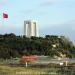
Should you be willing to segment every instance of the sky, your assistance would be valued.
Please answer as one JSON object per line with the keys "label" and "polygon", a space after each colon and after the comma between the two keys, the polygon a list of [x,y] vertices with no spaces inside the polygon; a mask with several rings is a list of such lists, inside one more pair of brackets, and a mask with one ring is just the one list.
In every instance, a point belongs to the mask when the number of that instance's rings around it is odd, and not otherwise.
{"label": "sky", "polygon": [[[75,34],[74,36],[75,30],[75,0],[0,0],[0,34],[11,33],[15,33],[17,35],[22,35],[23,33],[24,20],[37,20],[39,29],[39,32],[40,36],[51,35],[60,35],[58,36],[62,35],[67,37],[72,41],[75,43]],[[2,15],[4,14],[2,13],[7,13],[8,15],[8,19],[4,19]]]}

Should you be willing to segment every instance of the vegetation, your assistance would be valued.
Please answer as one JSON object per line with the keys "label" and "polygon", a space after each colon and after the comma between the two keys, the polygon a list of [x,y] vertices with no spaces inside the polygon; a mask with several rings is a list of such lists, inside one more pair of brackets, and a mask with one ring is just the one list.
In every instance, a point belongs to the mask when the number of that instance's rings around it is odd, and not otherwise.
{"label": "vegetation", "polygon": [[36,67],[35,68],[31,67],[25,68],[27,67],[18,67],[4,66],[0,66],[0,75],[75,75],[75,67],[71,66],[66,66],[68,67],[64,66],[58,66],[44,67],[40,68]]}
{"label": "vegetation", "polygon": [[34,37],[28,38],[24,36],[16,36],[16,35],[12,33],[10,34],[0,35],[0,58],[7,59],[16,57],[20,57],[24,55],[47,55],[51,57],[59,57],[64,58],[62,57],[74,58],[75,56],[75,47],[72,42],[63,36],[58,37],[58,36],[51,35],[47,35],[44,37]]}

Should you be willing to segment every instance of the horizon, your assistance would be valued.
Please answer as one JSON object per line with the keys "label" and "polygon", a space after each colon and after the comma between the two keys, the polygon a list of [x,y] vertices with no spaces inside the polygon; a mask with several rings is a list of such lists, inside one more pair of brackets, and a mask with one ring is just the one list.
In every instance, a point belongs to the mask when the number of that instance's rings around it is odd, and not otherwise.
{"label": "horizon", "polygon": [[[75,1],[73,0],[37,0],[33,1],[29,0],[21,0],[23,1],[15,0],[17,1],[13,0],[14,1],[6,0],[1,0],[0,3],[0,10],[1,8],[0,15],[0,34],[11,33],[15,33],[17,35],[23,35],[23,31],[24,21],[27,20],[34,20],[38,21],[39,33],[40,36],[49,35],[65,35],[63,36],[68,37],[75,45],[75,34],[74,36],[75,30],[74,26],[75,24]],[[3,19],[2,15],[3,13],[7,13],[8,15],[8,19]]]}

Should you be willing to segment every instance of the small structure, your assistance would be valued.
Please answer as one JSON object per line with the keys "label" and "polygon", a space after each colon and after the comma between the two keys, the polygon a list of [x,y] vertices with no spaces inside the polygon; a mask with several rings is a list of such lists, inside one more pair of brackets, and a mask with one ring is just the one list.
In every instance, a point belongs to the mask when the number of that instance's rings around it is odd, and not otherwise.
{"label": "small structure", "polygon": [[62,63],[61,61],[60,66],[63,66],[63,62]]}
{"label": "small structure", "polygon": [[38,57],[36,56],[22,56],[21,61],[27,62],[26,63],[26,67],[28,66],[27,63],[28,65],[27,61],[28,62],[35,60],[38,60]]}

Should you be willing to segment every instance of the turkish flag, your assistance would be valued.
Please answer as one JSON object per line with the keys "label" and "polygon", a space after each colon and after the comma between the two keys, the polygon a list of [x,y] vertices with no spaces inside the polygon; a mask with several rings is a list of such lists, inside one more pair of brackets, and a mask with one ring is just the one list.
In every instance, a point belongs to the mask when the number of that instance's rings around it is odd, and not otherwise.
{"label": "turkish flag", "polygon": [[4,13],[3,14],[3,18],[8,18],[8,14]]}

